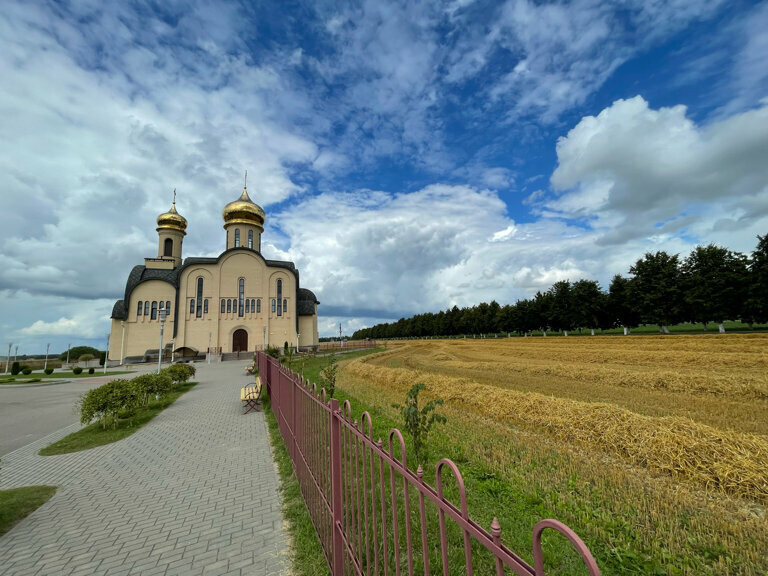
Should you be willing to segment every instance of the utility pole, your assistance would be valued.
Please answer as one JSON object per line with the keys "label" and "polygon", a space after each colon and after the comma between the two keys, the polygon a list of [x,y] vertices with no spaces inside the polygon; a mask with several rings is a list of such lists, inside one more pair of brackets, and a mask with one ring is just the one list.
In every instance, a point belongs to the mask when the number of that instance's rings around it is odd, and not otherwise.
{"label": "utility pole", "polygon": [[342,326],[340,322],[339,327],[339,336],[340,348],[343,347],[342,336]]}

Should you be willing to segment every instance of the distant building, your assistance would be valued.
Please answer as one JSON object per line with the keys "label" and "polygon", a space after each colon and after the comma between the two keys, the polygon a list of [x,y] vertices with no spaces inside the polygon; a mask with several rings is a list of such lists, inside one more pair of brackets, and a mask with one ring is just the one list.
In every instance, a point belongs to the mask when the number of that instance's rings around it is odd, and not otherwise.
{"label": "distant building", "polygon": [[158,255],[133,268],[129,274],[123,299],[117,301],[113,308],[108,357],[110,361],[140,361],[148,356],[157,357],[160,334],[160,310],[167,310],[162,349],[167,355],[172,349],[177,357],[205,354],[209,347],[221,353],[254,351],[268,345],[310,346],[318,343],[317,316],[318,301],[311,291],[300,287],[299,272],[291,261],[265,260],[261,253],[261,235],[264,229],[265,215],[264,210],[250,199],[245,188],[238,199],[226,205],[223,211],[226,250],[215,258],[189,257],[182,260],[182,245],[187,225],[186,219],[177,212],[174,201],[169,211],[157,217]]}

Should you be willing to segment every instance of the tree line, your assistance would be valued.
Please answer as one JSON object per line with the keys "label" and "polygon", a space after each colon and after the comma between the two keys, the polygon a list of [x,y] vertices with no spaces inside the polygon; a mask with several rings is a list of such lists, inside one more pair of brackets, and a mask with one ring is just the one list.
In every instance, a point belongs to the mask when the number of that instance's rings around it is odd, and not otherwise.
{"label": "tree line", "polygon": [[593,331],[623,327],[626,335],[632,328],[642,325],[658,325],[661,332],[668,332],[668,326],[684,322],[717,323],[722,332],[725,320],[738,320],[750,324],[768,322],[768,235],[758,237],[758,244],[750,256],[712,244],[697,247],[684,259],[663,251],[647,253],[630,267],[627,276],[615,275],[607,291],[603,290],[597,281],[584,279],[573,282],[566,280],[557,282],[544,292],[538,291],[534,297],[502,306],[495,301],[464,308],[454,307],[437,313],[426,313],[358,330],[353,335],[353,339],[374,338],[393,338],[513,332],[523,335],[535,330],[564,332],[585,329]]}

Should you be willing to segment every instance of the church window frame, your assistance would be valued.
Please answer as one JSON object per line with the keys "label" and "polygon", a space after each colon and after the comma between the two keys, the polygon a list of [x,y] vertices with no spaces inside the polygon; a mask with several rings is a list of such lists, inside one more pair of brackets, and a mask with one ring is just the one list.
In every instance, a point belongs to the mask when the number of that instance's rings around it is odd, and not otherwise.
{"label": "church window frame", "polygon": [[171,301],[169,300],[165,302],[166,315],[170,315],[171,307]]}
{"label": "church window frame", "polygon": [[257,299],[256,302],[256,311],[257,313],[261,313],[261,299]]}
{"label": "church window frame", "polygon": [[209,301],[208,299],[204,299],[203,304],[203,314],[208,314],[209,312]]}
{"label": "church window frame", "polygon": [[173,241],[171,238],[166,238],[164,241],[163,257],[172,257],[173,255]]}
{"label": "church window frame", "polygon": [[255,299],[251,299],[251,313],[255,313],[256,311],[256,303]]}
{"label": "church window frame", "polygon": [[226,312],[226,299],[221,298],[221,308],[220,312],[221,314],[225,314]]}
{"label": "church window frame", "polygon": [[244,278],[238,278],[238,298],[237,307],[238,317],[244,317]]}
{"label": "church window frame", "polygon": [[246,314],[250,314],[250,299],[246,299],[245,302],[245,312]]}
{"label": "church window frame", "polygon": [[152,320],[156,320],[157,319],[158,305],[157,301],[152,301],[151,306],[151,315],[150,319]]}
{"label": "church window frame", "polygon": [[192,314],[196,313],[195,312],[195,299],[191,297],[190,302],[189,313]]}
{"label": "church window frame", "polygon": [[150,312],[150,302],[148,301],[144,301],[144,316],[148,316]]}
{"label": "church window frame", "polygon": [[137,312],[137,316],[142,316],[143,308],[143,302],[139,300],[138,305]]}
{"label": "church window frame", "polygon": [[283,313],[286,314],[287,314],[288,309],[287,304],[287,299],[283,299]]}
{"label": "church window frame", "polygon": [[240,231],[239,229],[235,229],[234,238],[234,247],[239,247],[240,245]]}
{"label": "church window frame", "polygon": [[204,282],[202,277],[198,277],[197,280],[196,308],[196,318],[201,318],[203,313],[203,286]]}
{"label": "church window frame", "polygon": [[283,307],[282,305],[283,301],[282,294],[282,279],[277,279],[276,285],[277,297],[277,316],[282,316],[282,311]]}
{"label": "church window frame", "polygon": [[227,299],[227,314],[231,314],[232,312],[232,301],[231,299]]}
{"label": "church window frame", "polygon": [[248,247],[249,249],[253,249],[253,230],[249,230],[248,233]]}
{"label": "church window frame", "polygon": [[276,301],[273,297],[273,299],[271,299],[271,310],[273,314],[275,313],[276,309]]}

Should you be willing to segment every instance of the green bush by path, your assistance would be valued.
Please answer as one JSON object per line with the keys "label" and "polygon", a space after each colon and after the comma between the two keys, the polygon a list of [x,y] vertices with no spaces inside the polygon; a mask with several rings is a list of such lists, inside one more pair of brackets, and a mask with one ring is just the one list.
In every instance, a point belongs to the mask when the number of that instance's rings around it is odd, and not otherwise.
{"label": "green bush by path", "polygon": [[80,414],[80,422],[87,425],[96,419],[105,430],[110,424],[113,428],[117,427],[119,413],[124,412],[132,413],[142,403],[135,386],[132,385],[132,381],[118,379],[91,390],[83,394],[77,404]]}
{"label": "green bush by path", "polygon": [[80,451],[115,442],[133,434],[164,409],[197,384],[196,382],[189,382],[182,385],[176,390],[156,400],[151,398],[146,407],[140,407],[131,412],[122,412],[117,414],[117,424],[113,427],[104,428],[98,420],[83,428],[40,450],[39,455],[44,456],[71,453]]}
{"label": "green bush by path", "polygon": [[44,372],[46,375],[50,375],[54,372],[54,368],[50,367],[44,370]]}
{"label": "green bush by path", "polygon": [[83,369],[81,367],[77,366],[73,368],[72,371],[74,375],[80,375],[83,371]]}
{"label": "green bush by path", "polygon": [[19,374],[21,370],[21,369],[20,365],[18,361],[14,361],[11,368],[11,374],[15,376]]}
{"label": "green bush by path", "polygon": [[21,371],[23,375],[30,375],[32,371],[30,367],[24,366]]}
{"label": "green bush by path", "polygon": [[0,490],[0,536],[6,533],[16,524],[38,508],[52,497],[58,488],[56,486],[29,486],[6,490]]}

